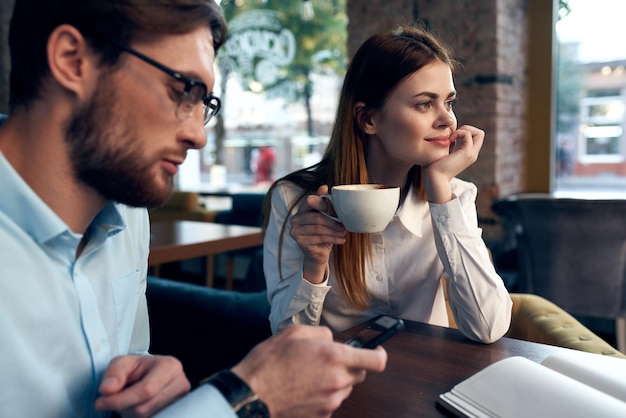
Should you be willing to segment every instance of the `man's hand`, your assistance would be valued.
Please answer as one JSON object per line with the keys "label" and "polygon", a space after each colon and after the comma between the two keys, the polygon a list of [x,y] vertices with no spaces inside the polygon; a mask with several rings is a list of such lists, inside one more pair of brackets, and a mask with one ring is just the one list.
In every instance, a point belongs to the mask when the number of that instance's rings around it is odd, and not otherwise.
{"label": "man's hand", "polygon": [[124,417],[147,417],[151,416],[190,390],[190,384],[183,371],[182,365],[175,357],[165,356],[135,356],[120,356],[113,359],[104,374],[99,390],[101,397],[95,402],[95,409],[101,411],[117,411]]}
{"label": "man's hand", "polygon": [[272,418],[289,417],[329,417],[349,395],[354,385],[363,381],[367,371],[383,371],[386,365],[387,355],[382,346],[374,350],[354,348],[334,341],[329,328],[299,325],[292,325],[284,329],[278,334],[255,347],[245,359],[231,370],[243,379],[268,407]]}

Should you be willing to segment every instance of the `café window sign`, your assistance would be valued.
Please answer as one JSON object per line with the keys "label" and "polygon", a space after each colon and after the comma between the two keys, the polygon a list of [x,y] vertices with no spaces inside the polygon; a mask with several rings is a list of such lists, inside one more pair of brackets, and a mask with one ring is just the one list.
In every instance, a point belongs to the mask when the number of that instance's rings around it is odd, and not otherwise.
{"label": "caf\u00e9 window sign", "polygon": [[[271,10],[253,10],[238,15],[228,23],[229,35],[219,55],[219,64],[223,74],[234,74],[238,77],[243,88],[255,92],[277,93],[282,96],[290,96],[283,90],[292,88],[286,80],[286,68],[293,61],[296,51],[296,41],[292,32],[281,25],[279,12]],[[282,90],[279,94],[276,90]]]}

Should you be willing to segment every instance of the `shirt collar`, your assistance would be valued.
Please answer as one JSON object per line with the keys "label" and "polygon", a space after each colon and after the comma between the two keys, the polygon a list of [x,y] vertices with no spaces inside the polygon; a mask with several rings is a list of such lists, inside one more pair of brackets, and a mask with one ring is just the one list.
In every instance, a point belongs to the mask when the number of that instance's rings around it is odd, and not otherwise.
{"label": "shirt collar", "polygon": [[[66,232],[71,232],[65,223],[53,210],[49,208],[21,177],[6,159],[2,153],[0,153],[0,205],[0,216],[7,216],[20,228],[32,237],[38,243],[44,243]],[[109,202],[96,216],[90,227],[104,232],[106,236],[110,236],[122,230],[126,226],[117,207],[113,202]]]}
{"label": "shirt collar", "polygon": [[422,237],[423,219],[423,212],[428,210],[427,202],[418,197],[412,185],[411,186],[404,201],[398,210],[397,215],[404,227],[413,234],[419,237]]}

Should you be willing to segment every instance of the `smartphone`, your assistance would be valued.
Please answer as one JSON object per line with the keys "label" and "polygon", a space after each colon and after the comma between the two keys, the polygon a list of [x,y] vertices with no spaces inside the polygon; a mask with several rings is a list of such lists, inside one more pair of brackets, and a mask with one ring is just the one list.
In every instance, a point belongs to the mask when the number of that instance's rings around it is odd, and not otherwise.
{"label": "smartphone", "polygon": [[404,329],[404,323],[402,319],[392,317],[383,315],[378,317],[367,327],[360,331],[345,342],[345,344],[355,347],[373,349]]}

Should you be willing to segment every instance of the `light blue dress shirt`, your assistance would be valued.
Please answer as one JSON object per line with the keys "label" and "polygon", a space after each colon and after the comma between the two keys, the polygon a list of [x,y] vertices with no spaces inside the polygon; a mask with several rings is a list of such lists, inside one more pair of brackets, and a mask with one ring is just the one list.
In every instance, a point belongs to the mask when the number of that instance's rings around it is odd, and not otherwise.
{"label": "light blue dress shirt", "polygon": [[98,416],[93,409],[98,383],[113,356],[130,353],[148,354],[149,332],[145,294],[149,237],[149,225],[146,211],[109,203],[96,217],[87,230],[88,242],[80,258],[74,256],[82,235],[76,234],[38,197],[0,153],[0,371],[0,417],[83,417]]}
{"label": "light blue dress shirt", "polygon": [[[149,354],[149,326],[145,295],[150,232],[147,211],[112,203],[106,204],[87,229],[88,242],[80,257],[76,258],[76,250],[82,236],[74,233],[29,187],[0,152],[0,418],[29,417],[45,418],[98,417],[110,415],[96,412],[93,407],[102,375],[113,356],[128,354]],[[180,400],[163,412],[161,416],[181,416],[178,412],[185,411],[183,417],[234,416],[230,406],[214,387],[206,385],[201,390]]]}

